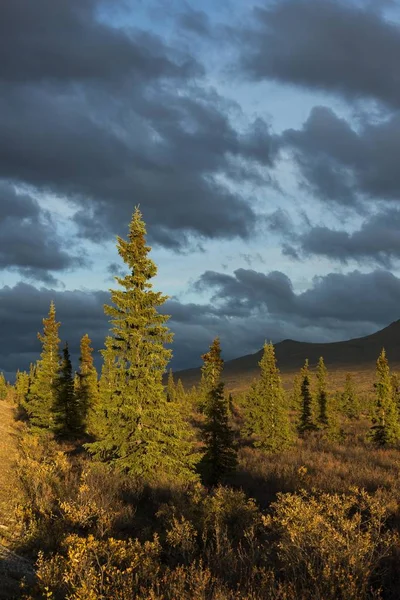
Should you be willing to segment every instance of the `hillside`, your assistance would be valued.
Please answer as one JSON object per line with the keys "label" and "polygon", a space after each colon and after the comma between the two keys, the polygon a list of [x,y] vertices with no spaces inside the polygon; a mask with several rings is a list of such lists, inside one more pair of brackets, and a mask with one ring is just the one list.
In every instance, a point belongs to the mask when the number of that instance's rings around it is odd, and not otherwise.
{"label": "hillside", "polygon": [[[400,370],[400,319],[373,334],[364,337],[351,339],[346,341],[327,343],[316,343],[300,342],[288,339],[276,344],[275,348],[278,364],[283,376],[285,385],[289,386],[293,376],[303,365],[307,357],[312,367],[316,364],[320,356],[324,357],[325,362],[332,376],[331,381],[332,387],[340,387],[343,383],[346,372],[357,373],[358,384],[364,389],[369,389],[373,382],[375,362],[382,348],[386,350],[391,366],[395,370]],[[229,390],[236,391],[246,388],[250,382],[258,374],[258,364],[262,351],[241,357],[224,363],[224,380]],[[200,368],[180,371],[176,373],[176,378],[181,378],[185,386],[190,386],[197,383],[200,377]]]}
{"label": "hillside", "polygon": [[17,457],[17,447],[15,425],[12,406],[9,402],[0,400],[0,579],[1,583],[0,590],[0,599],[9,600],[15,597],[20,597],[20,584],[22,577],[32,577],[32,567],[28,561],[14,553],[11,548],[16,540],[18,527],[15,516],[16,505],[22,500],[15,471],[15,464]]}

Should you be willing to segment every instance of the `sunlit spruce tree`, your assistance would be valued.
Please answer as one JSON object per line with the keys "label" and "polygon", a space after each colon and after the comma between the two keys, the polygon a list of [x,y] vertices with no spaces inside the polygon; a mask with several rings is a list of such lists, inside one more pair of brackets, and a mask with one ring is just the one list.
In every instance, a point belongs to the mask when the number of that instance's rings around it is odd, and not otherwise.
{"label": "sunlit spruce tree", "polygon": [[209,399],[209,392],[213,389],[215,389],[220,380],[224,362],[221,356],[221,349],[219,337],[216,337],[213,341],[208,352],[201,356],[203,363],[201,370],[201,377],[199,389],[199,408],[201,412],[206,411],[206,406]]}
{"label": "sunlit spruce tree", "polygon": [[8,390],[7,382],[6,380],[3,372],[0,372],[0,400],[4,400],[7,398]]}
{"label": "sunlit spruce tree", "polygon": [[68,344],[66,342],[63,352],[63,356],[60,365],[58,375],[55,386],[56,393],[53,407],[54,421],[53,431],[60,437],[65,438],[72,438],[82,433],[82,421],[77,398],[75,394],[73,374]]}
{"label": "sunlit spruce tree", "polygon": [[93,359],[93,350],[89,336],[86,333],[82,338],[80,344],[79,370],[74,379],[74,386],[75,394],[78,404],[79,409],[81,426],[83,430],[90,429],[90,422],[93,420],[99,400],[98,376]]}
{"label": "sunlit spruce tree", "polygon": [[176,398],[179,403],[183,403],[186,399],[186,395],[184,387],[181,379],[179,378],[176,385]]}
{"label": "sunlit spruce tree", "polygon": [[350,419],[357,419],[359,415],[359,403],[358,399],[354,385],[351,373],[346,373],[345,384],[341,399],[342,411],[345,416]]}
{"label": "sunlit spruce tree", "polygon": [[400,420],[400,379],[398,374],[396,373],[392,373],[391,376],[393,399],[397,408],[398,414]]}
{"label": "sunlit spruce tree", "polygon": [[218,484],[226,475],[234,470],[237,464],[237,453],[234,443],[234,434],[229,424],[228,403],[224,393],[224,385],[220,380],[223,364],[219,339],[217,337],[213,342],[208,353],[204,354],[202,371],[203,379],[203,389],[207,389],[205,400],[205,413],[206,419],[203,431],[203,440],[205,444],[205,452],[202,461],[206,482],[212,485]]}
{"label": "sunlit spruce tree", "polygon": [[[112,306],[106,306],[105,311],[110,317],[112,328],[103,355],[108,364],[108,375],[102,374],[100,401],[96,422],[96,429],[101,432],[101,437],[87,447],[95,457],[114,464],[119,469],[147,479],[156,478],[162,475],[186,478],[193,475],[193,461],[191,435],[188,425],[184,422],[175,403],[167,401],[162,379],[172,352],[164,346],[172,342],[172,334],[166,324],[169,317],[158,312],[168,297],[152,290],[151,280],[157,273],[156,265],[148,256],[150,249],[145,242],[146,229],[140,212],[137,207],[130,223],[128,239],[118,238],[117,250],[130,272],[124,277],[115,277],[122,289],[111,291]],[[112,387],[108,387],[108,377]]]}
{"label": "sunlit spruce tree", "polygon": [[327,369],[324,362],[323,357],[321,356],[318,363],[316,372],[317,384],[317,394],[318,416],[318,424],[326,428],[329,424],[328,405],[327,378]]}
{"label": "sunlit spruce tree", "polygon": [[27,407],[27,398],[29,390],[30,383],[29,374],[26,372],[17,370],[15,383],[14,386],[16,403],[20,410],[23,415],[26,415]]}
{"label": "sunlit spruce tree", "polygon": [[392,382],[388,360],[384,349],[383,348],[376,364],[376,381],[375,385],[376,393],[376,402],[373,420],[373,425],[371,429],[371,436],[372,440],[376,445],[381,447],[396,444],[400,438],[400,427],[398,413],[393,394]]}
{"label": "sunlit spruce tree", "polygon": [[287,448],[292,442],[293,438],[289,418],[289,414],[284,391],[279,371],[276,364],[274,345],[265,343],[263,355],[259,364],[261,370],[259,379],[252,385],[246,401],[246,411],[244,432],[254,437],[254,446],[270,452],[275,452]]}
{"label": "sunlit spruce tree", "polygon": [[307,432],[313,431],[317,428],[314,420],[313,401],[312,394],[310,388],[310,375],[308,361],[307,359],[304,366],[301,371],[301,406],[300,419],[298,427],[299,432],[303,434]]}
{"label": "sunlit spruce tree", "polygon": [[42,351],[40,359],[36,364],[31,374],[31,380],[27,405],[28,415],[33,426],[41,428],[53,429],[54,423],[54,415],[53,410],[56,394],[56,390],[55,385],[57,381],[59,368],[60,359],[59,348],[60,340],[58,335],[60,323],[56,321],[56,311],[54,302],[51,302],[49,313],[47,318],[43,319],[44,330],[42,334],[38,333],[38,337],[42,344]]}
{"label": "sunlit spruce tree", "polygon": [[109,428],[108,415],[108,411],[113,402],[113,398],[118,387],[117,374],[117,362],[113,346],[112,337],[108,336],[105,341],[105,347],[101,352],[103,359],[102,367],[98,385],[99,389],[99,394],[98,401],[94,407],[94,411],[90,412],[88,424],[88,433],[100,440],[105,438]]}

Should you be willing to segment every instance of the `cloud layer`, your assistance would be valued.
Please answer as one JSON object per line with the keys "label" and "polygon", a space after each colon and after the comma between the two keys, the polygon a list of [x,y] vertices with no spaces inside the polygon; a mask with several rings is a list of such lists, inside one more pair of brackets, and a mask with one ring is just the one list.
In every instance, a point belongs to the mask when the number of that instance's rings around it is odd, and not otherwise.
{"label": "cloud layer", "polygon": [[[101,309],[109,294],[100,288],[121,268],[107,252],[107,242],[117,234],[124,235],[134,206],[140,204],[146,219],[150,240],[161,257],[160,271],[178,294],[165,305],[175,332],[174,367],[195,365],[215,335],[220,335],[229,358],[257,350],[265,339],[291,338],[328,341],[366,334],[399,318],[400,229],[400,81],[397,68],[400,51],[400,8],[389,0],[264,0],[255,6],[237,1],[199,8],[192,0],[177,0],[172,7],[162,2],[136,3],[129,0],[3,0],[0,24],[0,270],[0,314],[4,328],[0,368],[9,373],[37,358],[39,347],[36,334],[53,298],[76,360],[80,335],[88,332],[99,350],[109,327]],[[232,265],[233,273],[223,269],[224,261]],[[284,126],[274,130],[274,116]]]}

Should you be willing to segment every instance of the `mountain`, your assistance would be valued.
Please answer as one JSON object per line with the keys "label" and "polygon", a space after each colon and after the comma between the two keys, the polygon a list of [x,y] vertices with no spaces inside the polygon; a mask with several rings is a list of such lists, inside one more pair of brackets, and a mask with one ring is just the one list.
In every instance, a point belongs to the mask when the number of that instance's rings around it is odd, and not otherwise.
{"label": "mountain", "polygon": [[[364,337],[351,339],[346,341],[327,343],[316,343],[300,342],[288,339],[276,344],[275,349],[278,365],[283,376],[284,383],[288,385],[294,373],[302,367],[307,357],[311,366],[316,365],[320,356],[323,356],[325,363],[329,370],[334,376],[332,382],[341,386],[347,372],[357,373],[362,381],[363,387],[369,387],[373,380],[376,359],[384,346],[391,366],[395,370],[400,370],[400,319],[373,334]],[[255,353],[243,356],[226,362],[224,366],[223,379],[230,391],[244,389],[258,373],[258,363],[261,357],[262,350]],[[176,373],[176,378],[181,378],[185,386],[190,386],[197,383],[200,377],[200,368],[181,371]]]}

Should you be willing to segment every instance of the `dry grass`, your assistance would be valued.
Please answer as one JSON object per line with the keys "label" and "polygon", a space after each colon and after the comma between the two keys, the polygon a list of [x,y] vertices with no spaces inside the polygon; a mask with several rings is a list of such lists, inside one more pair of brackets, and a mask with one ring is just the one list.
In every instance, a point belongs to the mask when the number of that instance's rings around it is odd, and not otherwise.
{"label": "dry grass", "polygon": [[18,481],[15,472],[15,464],[17,457],[17,450],[16,427],[14,417],[14,407],[7,401],[0,401],[0,542],[3,544],[9,544],[12,540],[15,534],[16,523],[15,518],[15,507],[20,499]]}

